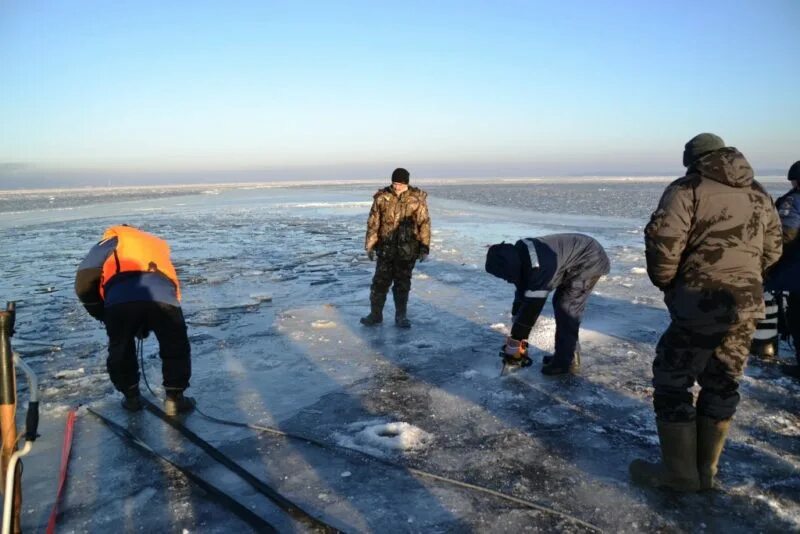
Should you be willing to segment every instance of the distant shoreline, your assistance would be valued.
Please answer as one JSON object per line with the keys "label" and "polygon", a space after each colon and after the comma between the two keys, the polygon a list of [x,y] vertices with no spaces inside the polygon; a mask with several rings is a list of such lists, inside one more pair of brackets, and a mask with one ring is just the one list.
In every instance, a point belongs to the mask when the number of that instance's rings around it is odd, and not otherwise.
{"label": "distant shoreline", "polygon": [[[108,191],[155,191],[196,192],[238,189],[262,189],[304,187],[385,185],[387,180],[367,179],[355,179],[353,180],[292,180],[261,182],[234,182],[154,185],[86,186],[46,188],[30,188],[0,189],[0,195],[11,196],[37,194],[70,193],[98,193]],[[553,183],[595,183],[599,184],[618,183],[668,183],[678,178],[678,176],[542,176],[544,177],[462,178],[420,178],[412,181],[412,185],[498,184]],[[756,180],[767,182],[786,181],[784,176],[761,176]]]}

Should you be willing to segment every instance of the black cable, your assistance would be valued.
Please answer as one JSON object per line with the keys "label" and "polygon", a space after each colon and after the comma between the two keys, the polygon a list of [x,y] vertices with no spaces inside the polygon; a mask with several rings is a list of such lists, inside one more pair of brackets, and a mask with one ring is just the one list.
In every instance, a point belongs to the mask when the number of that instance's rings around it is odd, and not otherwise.
{"label": "black cable", "polygon": [[334,534],[340,531],[316,518],[295,504],[241,466],[174,418],[167,415],[148,399],[142,397],[142,402],[146,409],[178,431],[213,458],[243,479],[257,491],[269,498],[294,519],[303,523],[312,528],[317,532],[322,532]]}
{"label": "black cable", "polygon": [[[603,532],[600,528],[567,513],[559,511],[544,505],[515,497],[487,488],[452,479],[424,471],[400,465],[390,461],[370,455],[359,450],[332,444],[328,444],[314,439],[268,427],[218,418],[205,413],[195,405],[194,410],[201,416],[216,423],[264,432],[302,441],[320,448],[342,454],[357,455],[368,460],[398,469],[405,470],[415,474],[464,488],[492,495],[511,502],[542,512],[559,516],[584,527],[594,532]],[[144,404],[155,409],[153,413],[187,436],[192,435],[207,446],[213,448],[192,432],[164,414],[147,399],[141,398]],[[154,397],[157,397],[147,382],[143,359],[142,340],[140,340],[139,350],[142,367],[141,371],[148,389]],[[200,446],[205,450],[204,446],[196,442]]]}
{"label": "black cable", "polygon": [[371,455],[359,450],[319,441],[315,439],[283,431],[269,427],[234,421],[218,418],[204,413],[199,408],[195,407],[195,411],[204,418],[216,423],[269,433],[292,439],[299,440],[326,450],[343,454],[356,455],[367,460],[398,469],[405,470],[417,475],[487,494],[542,512],[558,516],[584,527],[593,532],[603,532],[600,528],[567,513],[559,511],[547,506],[512,496],[484,487],[453,479],[421,470],[405,466]]}
{"label": "black cable", "polygon": [[259,532],[277,533],[278,531],[275,527],[220,489],[196,475],[189,469],[177,464],[157,452],[139,438],[121,426],[88,407],[88,412],[96,417],[102,422],[114,433],[120,437],[126,439],[136,448],[142,452],[176,469],[204,490],[218,502],[227,508],[237,516]]}
{"label": "black cable", "polygon": [[156,393],[153,391],[148,382],[146,373],[145,371],[143,355],[143,346],[144,338],[138,338],[138,352],[140,361],[141,373],[143,377],[145,384],[147,388],[154,397],[157,397]]}

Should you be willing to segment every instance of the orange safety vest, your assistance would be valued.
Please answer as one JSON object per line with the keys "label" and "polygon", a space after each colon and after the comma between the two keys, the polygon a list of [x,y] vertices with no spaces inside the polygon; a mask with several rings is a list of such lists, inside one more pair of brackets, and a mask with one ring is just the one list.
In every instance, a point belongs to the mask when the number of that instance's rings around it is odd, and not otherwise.
{"label": "orange safety vest", "polygon": [[105,286],[116,274],[126,272],[158,272],[172,281],[176,288],[177,298],[180,302],[180,286],[176,271],[170,260],[170,249],[168,244],[163,240],[153,235],[129,226],[115,226],[107,229],[102,238],[102,242],[116,237],[118,241],[114,252],[107,258],[102,267],[102,274],[100,282],[100,294],[103,299]]}

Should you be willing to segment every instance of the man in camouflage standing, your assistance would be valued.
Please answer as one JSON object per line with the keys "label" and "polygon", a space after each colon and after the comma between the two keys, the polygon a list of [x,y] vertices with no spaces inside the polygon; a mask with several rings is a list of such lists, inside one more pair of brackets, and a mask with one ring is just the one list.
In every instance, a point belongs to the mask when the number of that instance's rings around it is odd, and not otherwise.
{"label": "man in camouflage standing", "polygon": [[[713,488],[718,463],[739,399],[738,382],[743,372],[756,321],[764,316],[762,285],[763,273],[781,256],[781,228],[777,213],[768,194],[754,178],[752,167],[737,149],[728,146],[716,135],[703,133],[686,143],[683,159],[687,174],[667,187],[645,230],[647,269],[651,282],[664,292],[671,323],[657,344],[653,367],[654,403],[662,460],[657,465],[637,459],[630,466],[631,477],[638,483],[681,491],[695,491]],[[690,390],[696,381],[701,387],[695,408]]]}
{"label": "man in camouflage standing", "polygon": [[397,326],[408,329],[411,325],[407,317],[407,306],[411,283],[411,274],[417,260],[423,261],[429,253],[430,239],[430,220],[426,201],[427,195],[424,191],[408,185],[410,176],[406,169],[398,168],[392,172],[392,184],[375,193],[367,224],[365,248],[369,258],[373,261],[377,258],[377,264],[370,291],[371,312],[360,320],[366,326],[381,324],[383,317],[382,313],[388,290],[392,286],[395,308],[395,322]]}

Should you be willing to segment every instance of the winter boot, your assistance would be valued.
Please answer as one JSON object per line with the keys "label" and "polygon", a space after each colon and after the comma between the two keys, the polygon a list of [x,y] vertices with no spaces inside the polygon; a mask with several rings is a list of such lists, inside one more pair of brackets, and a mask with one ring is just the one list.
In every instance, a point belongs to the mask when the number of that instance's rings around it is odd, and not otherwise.
{"label": "winter boot", "polygon": [[179,414],[187,413],[194,410],[196,403],[195,398],[184,396],[183,390],[167,389],[166,398],[164,402],[164,411],[167,416],[173,417]]}
{"label": "winter boot", "polygon": [[560,375],[569,373],[572,374],[576,374],[579,370],[581,365],[580,346],[578,345],[575,350],[574,355],[570,363],[565,365],[565,364],[554,363],[554,358],[551,356],[547,356],[543,358],[543,366],[541,370],[542,373],[549,376]]}
{"label": "winter boot", "polygon": [[697,465],[698,451],[697,427],[695,422],[667,422],[657,421],[657,425],[663,462],[653,463],[638,459],[633,461],[629,467],[630,476],[636,484],[659,488],[663,487],[682,492],[697,492],[701,486]]}
{"label": "winter boot", "polygon": [[395,325],[401,328],[410,328],[411,324],[407,317],[407,306],[409,293],[404,291],[398,291],[393,287],[393,294],[395,306]]}
{"label": "winter boot", "polygon": [[139,388],[137,384],[124,392],[124,398],[121,403],[123,408],[127,410],[132,412],[136,412],[142,410],[142,406]]}
{"label": "winter boot", "polygon": [[757,357],[762,361],[767,362],[776,362],[778,355],[778,337],[763,339],[758,339],[754,338],[751,343],[750,354]]}
{"label": "winter boot", "polygon": [[710,490],[714,488],[714,480],[718,470],[717,466],[730,428],[731,419],[718,421],[704,416],[698,416],[696,421],[697,429],[697,461],[701,490]]}
{"label": "winter boot", "polygon": [[383,315],[382,313],[386,297],[386,294],[380,294],[373,290],[370,293],[370,300],[371,312],[366,316],[361,318],[360,321],[364,326],[374,326],[382,323],[383,319]]}

